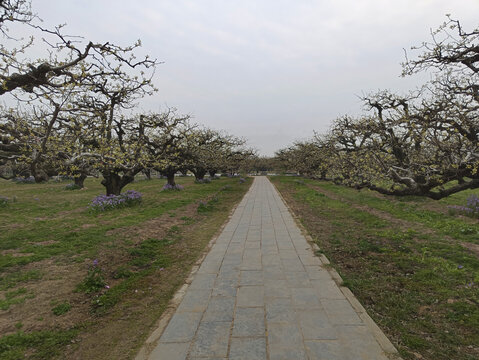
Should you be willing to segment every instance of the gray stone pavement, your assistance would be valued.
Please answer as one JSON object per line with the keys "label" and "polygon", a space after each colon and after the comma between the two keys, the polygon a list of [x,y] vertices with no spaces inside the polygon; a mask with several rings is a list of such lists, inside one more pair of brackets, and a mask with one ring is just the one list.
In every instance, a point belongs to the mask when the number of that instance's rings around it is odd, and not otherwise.
{"label": "gray stone pavement", "polygon": [[302,359],[341,360],[376,360],[388,359],[369,326],[355,310],[331,277],[304,237],[278,193],[266,177],[256,177],[252,186],[241,202],[201,265],[185,295],[150,355],[149,360],[221,359],[268,360],[298,360]]}

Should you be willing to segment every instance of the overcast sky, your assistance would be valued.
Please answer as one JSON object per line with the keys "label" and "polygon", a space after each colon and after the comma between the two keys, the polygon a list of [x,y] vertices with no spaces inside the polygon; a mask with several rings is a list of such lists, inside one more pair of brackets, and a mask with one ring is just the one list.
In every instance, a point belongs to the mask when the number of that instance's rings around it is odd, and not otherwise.
{"label": "overcast sky", "polygon": [[154,82],[159,90],[154,96],[140,102],[141,109],[157,111],[169,106],[178,108],[179,112],[193,115],[195,122],[245,137],[262,155],[270,155],[294,141],[309,138],[315,130],[325,132],[333,119],[343,114],[358,114],[363,110],[358,95],[381,89],[403,92],[415,88],[424,78],[400,78],[403,50],[430,39],[430,30],[445,21],[448,13],[460,20],[467,29],[478,26],[479,0],[325,0],[321,1],[305,0],[143,0],[139,1],[109,0],[33,0],[33,8],[48,26],[67,22],[67,33],[81,35],[93,41],[108,41],[125,46],[140,38],[143,44],[142,51],[163,62],[156,70]]}

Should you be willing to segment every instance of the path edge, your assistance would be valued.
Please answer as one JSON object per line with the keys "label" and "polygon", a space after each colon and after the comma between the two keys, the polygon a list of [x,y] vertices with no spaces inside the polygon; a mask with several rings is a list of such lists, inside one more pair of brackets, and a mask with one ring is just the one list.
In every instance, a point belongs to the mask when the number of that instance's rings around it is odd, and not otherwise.
{"label": "path edge", "polygon": [[316,253],[322,251],[318,245],[313,239],[307,230],[300,221],[300,217],[293,211],[274,183],[266,176],[275,189],[291,214],[296,224],[299,228],[306,239],[311,245],[314,251],[314,255],[318,256],[321,261],[328,272],[350,304],[361,319],[370,330],[381,348],[388,357],[393,360],[402,360],[397,349],[396,348],[389,339],[370,316],[362,305],[349,288],[343,286],[343,280],[337,271],[331,266],[328,258],[322,253],[319,256]]}
{"label": "path edge", "polygon": [[233,207],[230,211],[227,218],[208,243],[203,252],[193,266],[183,285],[177,290],[168,304],[165,310],[158,320],[155,330],[151,333],[138,352],[134,359],[135,360],[148,360],[152,352],[157,345],[164,331],[175,312],[182,300],[195,275],[198,271],[201,265],[222,232],[231,219],[234,213],[245,197],[248,193],[254,181],[254,176],[253,181],[244,195]]}

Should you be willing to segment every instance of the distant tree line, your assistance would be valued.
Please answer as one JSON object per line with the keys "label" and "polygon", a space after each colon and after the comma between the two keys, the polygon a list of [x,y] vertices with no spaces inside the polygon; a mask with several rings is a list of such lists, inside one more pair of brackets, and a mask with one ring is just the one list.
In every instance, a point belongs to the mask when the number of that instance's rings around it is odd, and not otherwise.
{"label": "distant tree line", "polygon": [[[170,184],[174,186],[174,174],[179,171],[185,172],[189,170],[199,179],[220,171],[233,173],[239,171],[243,162],[255,153],[246,147],[243,139],[216,130],[204,128],[192,123],[189,115],[181,115],[173,108],[160,113],[136,113],[134,110],[139,99],[153,94],[156,90],[151,80],[158,62],[148,56],[138,57],[137,50],[142,45],[140,41],[130,46],[122,47],[109,42],[101,43],[86,41],[82,37],[65,35],[63,25],[50,29],[41,27],[31,9],[30,2],[25,0],[0,0],[0,29],[3,39],[0,49],[0,95],[8,97],[13,106],[0,105],[0,177],[7,179],[18,176],[33,176],[37,182],[47,181],[49,177],[60,174],[72,176],[78,186],[83,187],[83,182],[88,175],[101,176],[107,194],[119,194],[123,187],[134,180],[135,175],[143,172],[148,176],[152,169],[165,176]],[[22,25],[32,33],[32,38],[22,39],[9,32],[11,24]],[[29,51],[41,45],[46,54],[45,58],[32,59],[28,57]],[[34,35],[43,38],[36,41]]]}
{"label": "distant tree line", "polygon": [[315,134],[312,139],[296,143],[277,152],[276,157],[283,168],[303,175],[332,181],[357,188],[368,188],[384,194],[397,195],[417,195],[440,199],[461,190],[479,188],[479,28],[466,33],[459,21],[449,18],[432,35],[432,40],[412,49],[421,51],[416,59],[407,59],[403,64],[403,76],[411,75],[426,70],[433,78],[420,89],[404,96],[384,91],[362,97],[367,112],[360,117],[342,116],[334,121],[329,132],[325,134]]}

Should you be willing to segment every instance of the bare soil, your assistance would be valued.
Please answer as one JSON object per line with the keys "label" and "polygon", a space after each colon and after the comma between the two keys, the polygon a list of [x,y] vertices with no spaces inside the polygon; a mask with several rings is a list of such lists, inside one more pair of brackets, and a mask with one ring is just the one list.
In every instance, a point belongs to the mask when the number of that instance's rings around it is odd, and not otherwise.
{"label": "bare soil", "polygon": [[473,253],[479,258],[479,245],[477,244],[465,242],[462,242],[461,245],[462,246],[467,249]]}
{"label": "bare soil", "polygon": [[[28,283],[21,286],[27,290],[27,294],[34,294],[34,298],[27,298],[23,303],[12,306],[6,311],[0,312],[0,333],[6,335],[17,331],[16,324],[21,324],[22,331],[34,331],[55,328],[59,328],[66,329],[70,328],[87,317],[89,312],[89,305],[85,300],[83,294],[73,292],[75,287],[81,280],[84,276],[85,272],[83,265],[79,264],[61,265],[50,259],[29,264],[23,267],[23,271],[38,270],[43,274],[42,280]],[[60,303],[65,301],[70,303],[73,310],[61,316],[54,315],[51,309]],[[0,296],[3,297],[10,290],[4,291],[0,291]]]}

